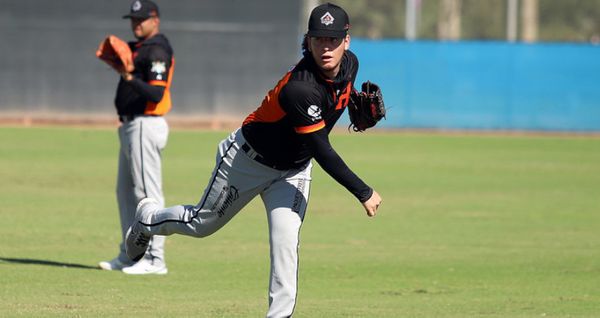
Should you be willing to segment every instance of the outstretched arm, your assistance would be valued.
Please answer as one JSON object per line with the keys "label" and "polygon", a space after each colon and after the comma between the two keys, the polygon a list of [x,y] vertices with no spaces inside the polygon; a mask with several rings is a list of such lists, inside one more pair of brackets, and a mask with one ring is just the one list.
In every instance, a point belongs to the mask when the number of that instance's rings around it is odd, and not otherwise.
{"label": "outstretched arm", "polygon": [[320,129],[320,130],[307,134],[300,135],[312,151],[315,159],[324,170],[328,174],[352,193],[362,204],[368,216],[374,216],[378,207],[381,202],[381,198],[378,193],[363,182],[345,163],[342,159],[332,147],[329,141],[326,129]]}

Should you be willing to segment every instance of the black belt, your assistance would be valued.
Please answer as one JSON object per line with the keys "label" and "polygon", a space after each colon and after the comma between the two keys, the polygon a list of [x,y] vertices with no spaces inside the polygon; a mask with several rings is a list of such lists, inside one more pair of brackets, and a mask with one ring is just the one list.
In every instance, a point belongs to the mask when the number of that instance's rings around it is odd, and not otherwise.
{"label": "black belt", "polygon": [[287,170],[293,168],[288,165],[285,165],[274,163],[265,158],[253,149],[246,143],[244,143],[241,147],[241,148],[249,157],[250,158],[264,165],[277,170]]}
{"label": "black belt", "polygon": [[137,117],[143,116],[154,117],[158,117],[161,115],[153,115],[135,114],[129,114],[125,115],[119,115],[119,121],[122,122],[131,121]]}

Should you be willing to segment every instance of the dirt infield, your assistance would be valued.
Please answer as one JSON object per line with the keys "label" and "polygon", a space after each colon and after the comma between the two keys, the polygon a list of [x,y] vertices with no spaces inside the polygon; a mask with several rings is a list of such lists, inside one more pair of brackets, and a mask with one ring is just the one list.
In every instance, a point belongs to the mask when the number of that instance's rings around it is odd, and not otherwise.
{"label": "dirt infield", "polygon": [[[12,126],[33,127],[44,126],[83,127],[106,128],[116,127],[120,124],[117,116],[97,115],[86,116],[64,115],[37,115],[8,115],[0,116],[0,126]],[[171,127],[179,129],[223,130],[230,130],[239,126],[244,118],[225,117],[227,116],[212,117],[208,116],[204,117],[196,116],[167,115],[166,118]]]}
{"label": "dirt infield", "polygon": [[[32,115],[13,114],[0,116],[0,126],[27,127],[42,127],[46,126],[91,128],[109,128],[118,127],[119,121],[116,116],[98,115],[58,115],[38,114]],[[560,136],[571,137],[600,138],[600,131],[538,131],[514,130],[448,129],[426,128],[373,128],[369,133],[375,132],[379,134],[394,133],[417,134],[469,135],[481,135],[522,136]],[[174,129],[207,130],[232,130],[240,126],[245,117],[223,116],[196,116],[166,115],[170,127]],[[343,125],[337,125],[334,131],[348,131]]]}

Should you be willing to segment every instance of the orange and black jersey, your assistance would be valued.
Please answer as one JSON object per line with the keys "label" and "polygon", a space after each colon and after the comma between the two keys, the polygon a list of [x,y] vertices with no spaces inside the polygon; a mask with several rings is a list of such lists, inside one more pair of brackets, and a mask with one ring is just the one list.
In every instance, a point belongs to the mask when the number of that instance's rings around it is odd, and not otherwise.
{"label": "orange and black jersey", "polygon": [[310,54],[306,55],[296,66],[281,79],[274,89],[269,92],[258,109],[247,117],[242,126],[243,135],[250,146],[267,161],[282,169],[299,168],[314,158],[325,171],[354,194],[362,203],[372,195],[372,190],[350,170],[331,146],[327,136],[348,105],[350,95],[358,70],[358,58],[350,51],[346,51],[342,59],[340,70],[335,80],[325,79]]}
{"label": "orange and black jersey", "polygon": [[152,115],[165,115],[171,108],[170,88],[174,66],[174,62],[173,51],[167,38],[162,34],[158,34],[150,38],[142,41],[128,43],[133,53],[133,60],[135,68],[132,74],[134,79],[128,82],[122,79],[119,82],[115,99],[115,104],[119,115],[137,115],[141,114]]}

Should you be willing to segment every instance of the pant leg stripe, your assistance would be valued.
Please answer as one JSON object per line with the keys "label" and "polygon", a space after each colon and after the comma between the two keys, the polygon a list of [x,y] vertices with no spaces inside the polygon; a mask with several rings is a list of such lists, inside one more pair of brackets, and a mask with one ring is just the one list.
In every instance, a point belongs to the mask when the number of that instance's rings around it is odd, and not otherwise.
{"label": "pant leg stripe", "polygon": [[[164,220],[160,222],[156,223],[149,224],[141,223],[145,226],[156,226],[161,225],[165,223],[171,222],[188,224],[192,222],[196,218],[198,217],[198,213],[203,207],[208,197],[210,190],[208,191],[203,199],[201,204],[199,208],[194,211],[195,214],[191,217],[189,221],[175,220]],[[223,156],[222,156],[209,185],[207,189],[211,189],[215,181],[219,170],[225,158],[235,142],[232,142],[225,152]]]}
{"label": "pant leg stripe", "polygon": [[148,197],[146,184],[145,181],[145,176],[144,159],[144,155],[143,148],[144,150],[143,143],[143,122],[144,121],[140,120],[140,130],[139,128],[140,134],[139,138],[140,150],[140,166],[141,172],[142,186],[144,194],[144,197]]}
{"label": "pant leg stripe", "polygon": [[298,291],[299,287],[298,283],[299,279],[299,255],[300,235],[300,231],[302,227],[304,218],[306,216],[306,212],[310,195],[310,182],[312,181],[306,180],[308,189],[307,192],[307,196],[306,203],[302,212],[301,217],[301,224],[298,230],[297,237],[297,243],[298,241],[296,253],[297,257],[296,272],[296,291],[294,301],[294,305],[292,309],[292,314],[288,317],[291,317],[294,313],[297,302]]}

